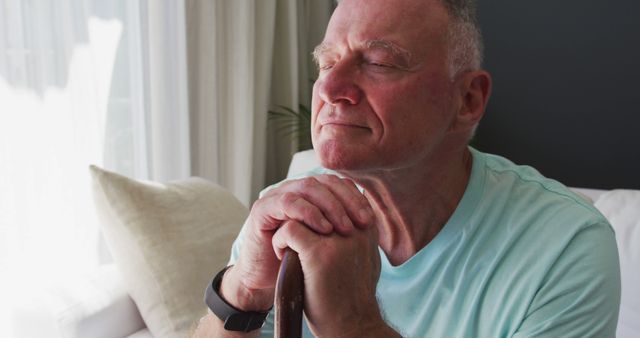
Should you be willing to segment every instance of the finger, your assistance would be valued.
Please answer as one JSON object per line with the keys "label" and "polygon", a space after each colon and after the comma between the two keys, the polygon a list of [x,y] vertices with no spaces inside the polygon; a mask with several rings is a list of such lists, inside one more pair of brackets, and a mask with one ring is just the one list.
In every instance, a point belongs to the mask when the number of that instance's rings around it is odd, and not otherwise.
{"label": "finger", "polygon": [[278,188],[279,192],[289,192],[302,195],[308,202],[320,209],[326,219],[328,219],[333,226],[333,229],[344,235],[348,234],[354,227],[353,223],[345,207],[342,202],[332,191],[328,186],[322,183],[315,177],[308,177],[303,179],[291,181]]}
{"label": "finger", "polygon": [[343,178],[333,175],[320,175],[315,178],[329,188],[336,198],[338,198],[345,209],[349,216],[359,228],[363,229],[374,223],[374,214],[369,202],[366,198],[358,189],[354,182],[347,178]]}
{"label": "finger", "polygon": [[301,186],[302,192],[309,201],[318,206],[332,223],[336,231],[344,235],[348,235],[354,228],[354,225],[348,213],[346,208],[341,199],[336,196],[330,187],[318,180],[319,176],[314,176],[301,181]]}
{"label": "finger", "polygon": [[312,232],[304,225],[295,221],[286,221],[276,232],[272,238],[272,245],[277,257],[281,260],[284,255],[285,248],[290,248],[300,254],[312,248],[313,244],[318,242],[321,238],[319,235]]}
{"label": "finger", "polygon": [[272,231],[280,227],[282,222],[288,220],[295,220],[304,224],[315,231],[322,234],[328,234],[334,231],[334,227],[319,208],[305,199],[301,195],[289,192],[269,197],[265,197],[256,202],[251,212],[252,216],[260,226],[261,230]]}

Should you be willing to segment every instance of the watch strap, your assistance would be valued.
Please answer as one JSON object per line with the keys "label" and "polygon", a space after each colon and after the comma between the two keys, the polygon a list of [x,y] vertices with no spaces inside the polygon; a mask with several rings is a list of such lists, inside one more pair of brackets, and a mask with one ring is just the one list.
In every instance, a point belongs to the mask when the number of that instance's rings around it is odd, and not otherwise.
{"label": "watch strap", "polygon": [[213,313],[224,322],[224,328],[228,331],[234,331],[249,332],[261,328],[270,312],[243,311],[236,308],[224,300],[219,293],[221,283],[225,272],[233,266],[231,265],[221,270],[208,285],[205,292],[204,300],[206,304]]}

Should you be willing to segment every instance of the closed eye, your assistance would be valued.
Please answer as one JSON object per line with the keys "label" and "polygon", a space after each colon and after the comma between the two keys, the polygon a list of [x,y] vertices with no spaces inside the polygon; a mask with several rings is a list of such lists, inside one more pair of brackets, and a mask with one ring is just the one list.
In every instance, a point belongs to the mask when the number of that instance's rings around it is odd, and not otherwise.
{"label": "closed eye", "polygon": [[318,70],[323,71],[331,69],[335,65],[337,61],[333,58],[328,57],[324,57],[315,59],[316,67],[317,65]]}
{"label": "closed eye", "polygon": [[368,64],[372,66],[384,68],[390,68],[394,67],[392,64],[380,62],[372,61],[368,62]]}
{"label": "closed eye", "polygon": [[333,64],[331,63],[324,63],[322,64],[318,63],[318,69],[321,70],[328,70],[332,68],[333,66]]}
{"label": "closed eye", "polygon": [[365,60],[367,59],[363,60],[363,66],[371,70],[372,72],[376,72],[383,73],[390,72],[399,69],[399,67],[393,63],[392,62],[376,60]]}

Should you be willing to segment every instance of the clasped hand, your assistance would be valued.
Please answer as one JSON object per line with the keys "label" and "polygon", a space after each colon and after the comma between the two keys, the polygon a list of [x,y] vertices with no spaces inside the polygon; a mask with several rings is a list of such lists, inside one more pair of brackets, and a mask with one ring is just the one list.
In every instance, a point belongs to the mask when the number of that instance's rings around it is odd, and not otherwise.
{"label": "clasped hand", "polygon": [[383,323],[375,296],[376,286],[380,272],[380,261],[377,246],[377,233],[373,211],[368,201],[351,180],[331,175],[322,175],[286,182],[267,193],[253,205],[245,230],[243,246],[237,262],[232,270],[243,289],[234,294],[247,295],[245,300],[239,299],[239,305],[252,310],[260,310],[272,303],[279,262],[285,248],[289,247],[298,253],[304,274],[305,292],[305,313],[311,329],[316,337],[330,336],[337,337],[349,332],[363,332],[369,327],[374,327]]}

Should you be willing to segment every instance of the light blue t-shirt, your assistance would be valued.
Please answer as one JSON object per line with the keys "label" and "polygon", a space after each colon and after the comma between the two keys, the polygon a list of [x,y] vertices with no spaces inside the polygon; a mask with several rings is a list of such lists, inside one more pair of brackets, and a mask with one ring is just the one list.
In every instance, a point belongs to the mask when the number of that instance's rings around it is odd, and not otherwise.
{"label": "light blue t-shirt", "polygon": [[[589,203],[572,193],[560,183],[546,178],[530,167],[516,165],[502,157],[486,154],[470,148],[473,158],[471,177],[463,197],[455,211],[444,227],[430,243],[402,265],[392,266],[381,249],[381,274],[377,287],[378,300],[386,321],[404,337],[470,338],[509,337],[586,337],[603,338],[615,336],[620,298],[620,272],[614,233],[606,219]],[[260,337],[273,337],[273,316],[270,316]],[[234,244],[231,260],[235,262],[241,243],[242,233]],[[303,337],[313,337],[305,324]],[[311,174],[322,173],[315,169]]]}

